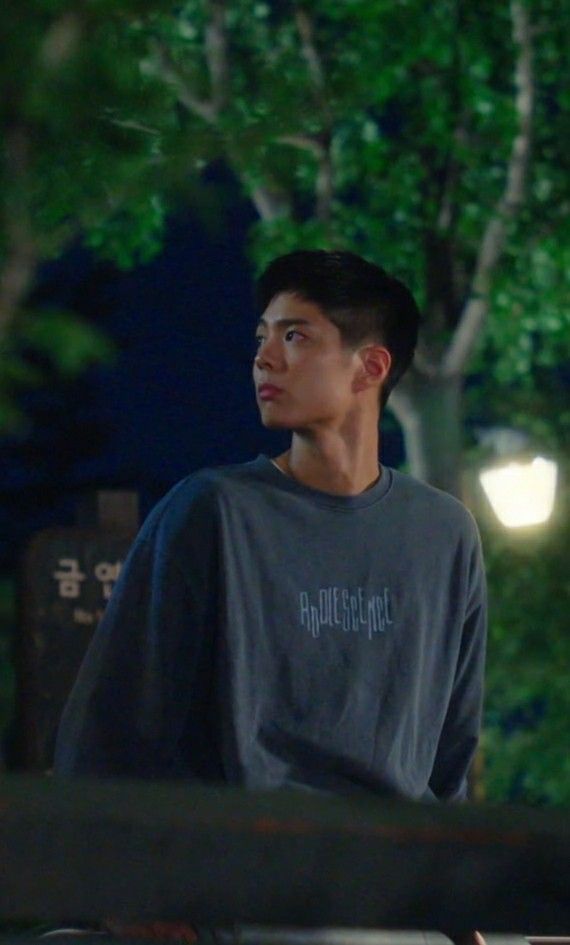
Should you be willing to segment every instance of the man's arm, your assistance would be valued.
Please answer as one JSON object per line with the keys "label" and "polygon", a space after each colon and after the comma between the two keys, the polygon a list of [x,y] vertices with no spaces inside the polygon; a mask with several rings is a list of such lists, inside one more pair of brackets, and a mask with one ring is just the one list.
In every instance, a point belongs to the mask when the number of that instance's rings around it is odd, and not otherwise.
{"label": "man's arm", "polygon": [[[176,487],[150,514],[129,552],[102,619],[91,642],[64,711],[57,738],[54,772],[61,775],[156,778],[184,776],[189,754],[197,766],[208,766],[212,740],[202,722],[211,676],[213,642],[215,626],[215,528],[212,497],[198,489],[190,499]],[[185,757],[180,756],[183,735]]]}
{"label": "man's arm", "polygon": [[[487,591],[480,537],[475,527],[476,534],[469,567],[469,592],[460,648],[451,695],[438,746],[429,786],[440,800],[467,800],[467,777],[478,743],[482,714],[487,627]],[[446,933],[454,945],[487,945],[480,932],[472,930],[462,933]]]}
{"label": "man's arm", "polygon": [[467,795],[467,775],[478,744],[482,714],[487,624],[487,592],[480,538],[476,529],[469,564],[469,589],[462,635],[449,703],[439,740],[429,786],[440,800],[465,800]]}

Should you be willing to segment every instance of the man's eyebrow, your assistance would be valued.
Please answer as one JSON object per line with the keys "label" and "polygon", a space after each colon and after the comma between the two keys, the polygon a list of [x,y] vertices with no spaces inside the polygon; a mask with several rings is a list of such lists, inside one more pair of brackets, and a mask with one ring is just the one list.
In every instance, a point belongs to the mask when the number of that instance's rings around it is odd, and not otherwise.
{"label": "man's eyebrow", "polygon": [[[274,323],[277,326],[286,327],[294,325],[311,325],[312,323],[308,320],[300,318],[283,318],[279,319],[276,319]],[[258,322],[257,327],[264,326],[268,326],[266,321],[262,316]]]}

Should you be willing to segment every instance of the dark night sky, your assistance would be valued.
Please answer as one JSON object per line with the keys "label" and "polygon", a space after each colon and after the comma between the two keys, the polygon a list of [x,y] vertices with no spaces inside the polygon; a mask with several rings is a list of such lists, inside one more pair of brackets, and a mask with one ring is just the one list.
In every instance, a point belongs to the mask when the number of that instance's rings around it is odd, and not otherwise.
{"label": "dark night sky", "polygon": [[[64,305],[93,320],[114,338],[120,350],[114,367],[92,367],[78,381],[54,383],[21,398],[33,420],[33,431],[25,439],[7,438],[0,442],[0,571],[11,571],[17,554],[33,532],[50,525],[73,525],[76,497],[97,488],[119,486],[139,492],[142,518],[169,487],[191,472],[205,466],[246,461],[263,451],[273,456],[287,447],[291,438],[289,432],[268,432],[260,423],[251,374],[255,321],[252,302],[252,267],[245,254],[246,229],[255,218],[253,210],[236,195],[225,208],[224,219],[214,234],[190,210],[170,220],[163,252],[153,261],[127,272],[99,260],[79,245],[42,269],[35,301]],[[388,417],[382,448],[383,462],[396,466],[403,460],[401,435]]]}

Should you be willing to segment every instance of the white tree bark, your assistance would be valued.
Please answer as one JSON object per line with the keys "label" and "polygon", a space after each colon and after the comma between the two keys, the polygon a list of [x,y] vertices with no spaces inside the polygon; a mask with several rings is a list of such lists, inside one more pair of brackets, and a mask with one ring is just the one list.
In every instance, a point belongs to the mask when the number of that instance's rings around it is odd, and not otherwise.
{"label": "white tree bark", "polygon": [[491,284],[506,242],[506,225],[523,205],[531,151],[534,86],[532,47],[532,31],[526,5],[518,0],[511,0],[511,12],[514,41],[518,50],[515,72],[517,127],[506,172],[504,189],[484,230],[472,279],[469,296],[450,342],[438,361],[434,363],[425,352],[421,338],[413,366],[390,396],[389,406],[402,426],[407,456],[412,474],[460,497],[461,438],[463,423],[461,408],[462,379],[470,358],[482,334],[488,313]]}

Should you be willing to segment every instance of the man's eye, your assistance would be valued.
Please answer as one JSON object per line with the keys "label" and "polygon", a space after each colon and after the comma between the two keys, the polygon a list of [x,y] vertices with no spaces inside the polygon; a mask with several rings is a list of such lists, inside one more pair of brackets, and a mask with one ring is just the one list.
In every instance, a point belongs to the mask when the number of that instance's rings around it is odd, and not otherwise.
{"label": "man's eye", "polygon": [[[294,329],[289,329],[285,334],[286,340],[289,335],[299,335],[302,339],[304,336],[299,332]],[[255,344],[258,345],[264,340],[264,336],[255,336]]]}

